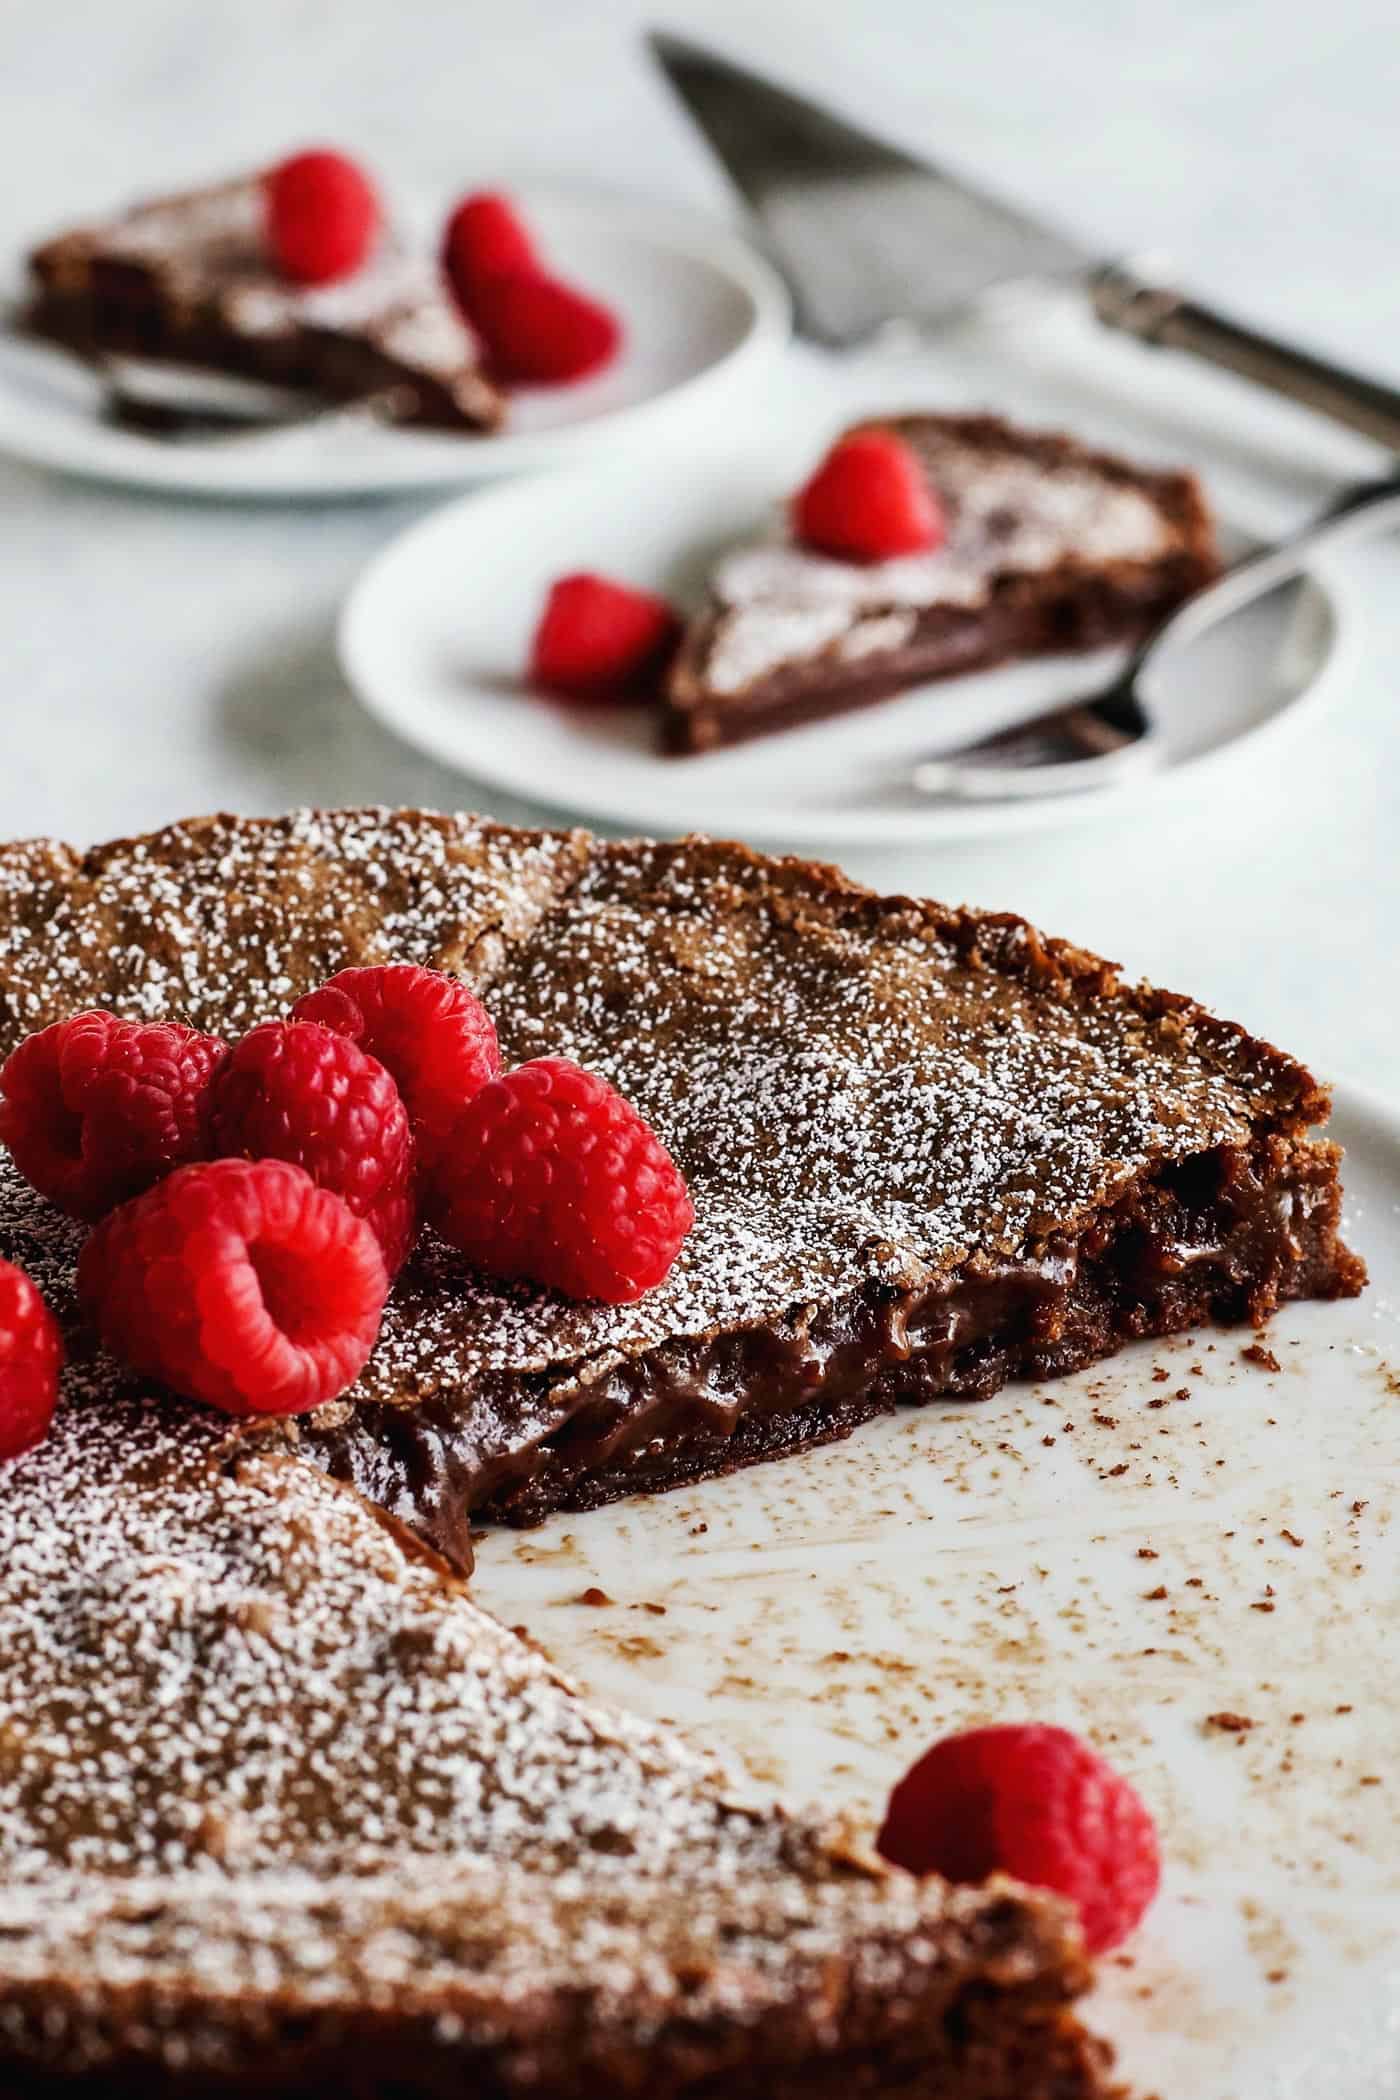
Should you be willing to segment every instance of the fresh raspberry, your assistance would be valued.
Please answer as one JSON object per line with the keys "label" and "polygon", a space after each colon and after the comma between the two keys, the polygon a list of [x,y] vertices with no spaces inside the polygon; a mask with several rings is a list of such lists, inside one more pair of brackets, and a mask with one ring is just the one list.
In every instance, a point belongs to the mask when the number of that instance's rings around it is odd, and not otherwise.
{"label": "fresh raspberry", "polygon": [[286,276],[304,285],[330,283],[354,273],[367,260],[383,217],[376,188],[365,170],[345,156],[328,148],[300,152],[269,171],[264,184],[267,239],[277,265]]}
{"label": "fresh raspberry", "polygon": [[681,634],[681,620],[665,599],[593,573],[579,572],[562,577],[552,585],[532,641],[529,667],[532,683],[558,696],[587,703],[652,695]]}
{"label": "fresh raspberry", "polygon": [[1097,1954],[1119,1943],[1135,1928],[1157,1891],[1161,1875],[1154,1822],[1135,1790],[1090,1747],[1060,1727],[1022,1724],[986,1727],[945,1738],[925,1754],[893,1790],[877,1847],[886,1858],[918,1874],[936,1872],[955,1882],[980,1882],[995,1871],[1055,1891],[1078,1905],[1087,1949]]}
{"label": "fresh raspberry", "polygon": [[913,451],[893,431],[870,428],[840,439],[792,502],[793,532],[801,542],[821,552],[853,562],[875,562],[939,547],[947,537],[943,513]]}
{"label": "fresh raspberry", "polygon": [[464,198],[451,213],[444,236],[442,262],[450,286],[465,311],[470,306],[476,288],[489,279],[504,275],[538,273],[540,264],[530,236],[508,198],[498,192],[478,192]]}
{"label": "fresh raspberry", "polygon": [[210,1156],[210,1087],[227,1050],[221,1041],[177,1024],[137,1024],[94,1008],[24,1039],[0,1070],[0,1140],[9,1145],[16,1167],[37,1190],[71,1215],[93,1220],[183,1163]]}
{"label": "fresh raspberry", "polygon": [[301,1413],[337,1396],[358,1376],[374,1345],[390,1282],[371,1226],[300,1168],[284,1161],[223,1159],[182,1169],[105,1219],[89,1237],[78,1263],[79,1292],[107,1348],[133,1370],[232,1415]]}
{"label": "fresh raspberry", "polygon": [[35,1285],[22,1269],[0,1259],[0,1461],[18,1456],[43,1440],[57,1405],[63,1350],[58,1324]]}
{"label": "fresh raspberry", "polygon": [[489,1273],[530,1280],[575,1298],[621,1303],[637,1299],[666,1276],[693,1221],[693,1208],[681,1174],[645,1120],[606,1081],[564,1058],[541,1058],[523,1065],[486,1085],[466,1108],[430,1172],[430,1212],[441,1235]]}
{"label": "fresh raspberry", "polygon": [[615,358],[622,340],[621,323],[607,307],[559,280],[538,270],[487,277],[469,285],[453,284],[466,317],[481,339],[496,376],[508,384],[568,384],[598,372]]}
{"label": "fresh raspberry", "polygon": [[494,1026],[484,1006],[464,984],[449,975],[411,964],[345,969],[292,1007],[292,1020],[314,1022],[352,1040],[387,1068],[397,1085],[421,1151],[444,1138],[467,1102],[502,1068]]}
{"label": "fresh raspberry", "polygon": [[413,1143],[407,1114],[393,1079],[381,1063],[347,1037],[301,1020],[259,1024],[232,1049],[215,1085],[212,1118],[213,1151],[220,1157],[288,1160],[304,1168],[319,1185],[336,1193],[375,1230],[390,1276],[396,1274],[411,1249],[416,1223]]}

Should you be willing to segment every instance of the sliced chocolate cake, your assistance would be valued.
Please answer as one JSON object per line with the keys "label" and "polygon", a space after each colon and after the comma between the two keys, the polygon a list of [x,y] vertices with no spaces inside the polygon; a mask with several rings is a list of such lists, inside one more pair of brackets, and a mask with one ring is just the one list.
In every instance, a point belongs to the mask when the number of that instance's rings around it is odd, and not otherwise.
{"label": "sliced chocolate cake", "polygon": [[235,1423],[150,1391],[103,1355],[75,1312],[74,1271],[82,1234],[0,1161],[0,1256],[26,1268],[66,1326],[72,1364],[48,1441],[0,1469],[0,2086],[19,2100],[233,2100],[244,2095],[426,2100],[468,2092],[525,2100],[813,2100],[855,2092],[917,2100],[1108,2100],[1109,2060],[1071,2013],[1088,1973],[1063,1906],[1005,1880],[957,1889],[887,1869],[828,1820],[756,1803],[667,1730],[597,1709],[467,1599],[460,1582],[473,1510],[527,1518],[717,1471],[836,1434],[899,1400],[987,1392],[1011,1374],[1067,1371],[1135,1336],[1359,1289],[1364,1272],[1337,1239],[1337,1151],[1307,1134],[1328,1103],[1303,1067],[1183,999],[1120,984],[1110,966],[1008,919],[876,896],[824,868],[700,841],[621,845],[402,811],[198,821],[82,854],[44,840],[0,849],[0,1055],[28,1031],[93,1002],[236,1033],[347,963],[410,959],[461,973],[490,1000],[509,1059],[556,1049],[589,1061],[643,1106],[687,1172],[698,1223],[670,1278],[633,1306],[596,1307],[490,1283],[430,1243],[400,1279],[370,1368],[343,1400],[292,1425]]}
{"label": "sliced chocolate cake", "polygon": [[432,258],[388,234],[361,268],[339,282],[308,288],[285,279],[269,256],[264,236],[263,174],[255,174],[135,206],[102,223],[69,230],[41,244],[29,258],[34,291],[27,322],[34,331],[84,355],[124,354],[194,366],[308,391],[336,403],[374,396],[377,411],[398,422],[456,430],[491,430],[503,419],[505,399],[482,369],[476,341],[459,314]]}
{"label": "sliced chocolate cake", "polygon": [[870,563],[832,559],[780,533],[725,555],[711,578],[708,600],[682,643],[662,705],[664,742],[674,752],[701,752],[890,697],[912,686],[1022,658],[1132,640],[1218,572],[1213,526],[1201,489],[1192,474],[1146,471],[1060,435],[1026,432],[990,415],[910,414],[887,423],[915,454],[947,524],[947,538],[933,550]]}
{"label": "sliced chocolate cake", "polygon": [[[0,1470],[0,2081],[8,2100],[321,2100],[444,2100],[450,2095],[582,2100],[912,2095],[934,2100],[1089,2100],[1108,2094],[1107,2055],[1071,2015],[1088,1973],[1064,1906],[1007,1881],[956,1889],[889,1870],[827,1822],[745,1800],[729,1775],[663,1729],[591,1706],[522,1641],[476,1609],[449,1575],[310,1466],[229,1451],[209,1418],[162,1403],[119,1402],[81,1377],[46,1446]],[[51,1288],[66,1255],[59,1236],[40,1271]]]}

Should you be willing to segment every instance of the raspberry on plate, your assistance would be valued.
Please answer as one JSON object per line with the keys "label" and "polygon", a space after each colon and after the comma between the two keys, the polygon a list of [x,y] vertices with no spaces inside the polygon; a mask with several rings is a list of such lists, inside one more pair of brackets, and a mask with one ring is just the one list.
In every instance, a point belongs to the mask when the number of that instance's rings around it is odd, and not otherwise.
{"label": "raspberry on plate", "polygon": [[411,1250],[416,1226],[413,1143],[407,1113],[394,1080],[382,1064],[347,1037],[307,1020],[259,1024],[235,1045],[217,1079],[212,1108],[212,1139],[215,1156],[288,1160],[304,1168],[319,1185],[341,1196],[355,1214],[364,1217],[379,1239],[390,1276],[395,1275]]}
{"label": "raspberry on plate", "polygon": [[535,273],[541,268],[532,239],[508,197],[498,192],[482,191],[466,196],[450,214],[444,237],[442,259],[444,271],[460,305],[468,310],[476,288],[492,277]]}
{"label": "raspberry on plate", "polygon": [[332,149],[313,149],[296,154],[269,171],[264,183],[267,241],[277,265],[291,280],[310,285],[334,282],[358,270],[372,251],[382,218],[378,193],[370,177],[355,161]]}
{"label": "raspberry on plate", "polygon": [[546,385],[574,383],[602,369],[617,356],[623,333],[618,319],[605,305],[541,270],[529,270],[481,278],[463,289],[453,283],[465,315],[481,339],[496,377],[505,383]]}
{"label": "raspberry on plate", "polygon": [[475,1092],[500,1072],[501,1062],[494,1026],[482,1002],[460,980],[441,972],[406,963],[345,969],[293,1005],[292,1020],[315,1023],[353,1041],[383,1065],[395,1080],[420,1147],[441,1140]]}
{"label": "raspberry on plate", "polygon": [[946,538],[946,521],[914,450],[891,430],[872,428],[853,432],[839,440],[792,502],[792,526],[797,539],[808,546],[842,560],[871,563],[938,548]]}
{"label": "raspberry on plate", "polygon": [[299,1167],[283,1161],[222,1159],[180,1170],[103,1221],[88,1239],[79,1261],[79,1292],[107,1348],[135,1372],[158,1379],[173,1390],[234,1415],[303,1413],[335,1397],[357,1378],[377,1338],[389,1280],[378,1241],[368,1223]]}
{"label": "raspberry on plate", "polygon": [[531,1060],[484,1087],[465,1110],[429,1173],[430,1216],[442,1236],[490,1274],[532,1281],[577,1299],[624,1303],[637,1299],[666,1276],[694,1220],[693,1208],[683,1178],[661,1142],[637,1111],[602,1078],[561,1057]]}
{"label": "raspberry on plate", "polygon": [[93,1220],[178,1166],[210,1155],[210,1087],[227,1050],[221,1041],[179,1024],[139,1024],[94,1008],[46,1028],[21,1042],[0,1070],[0,1141],[8,1145],[19,1172],[42,1194],[73,1216]]}
{"label": "raspberry on plate", "polygon": [[672,606],[661,597],[586,571],[563,576],[552,585],[532,641],[529,670],[532,683],[557,696],[589,703],[653,696],[681,634],[682,622]]}
{"label": "raspberry on plate", "polygon": [[18,1456],[43,1440],[56,1409],[64,1351],[57,1322],[34,1283],[21,1268],[0,1259],[0,1461]]}
{"label": "raspberry on plate", "polygon": [[917,1874],[938,1873],[955,1882],[980,1882],[996,1871],[1058,1893],[1078,1905],[1086,1947],[1095,1954],[1115,1946],[1135,1928],[1158,1890],[1161,1863],[1152,1817],[1132,1786],[1089,1746],[1061,1727],[1017,1723],[976,1729],[946,1738],[929,1750],[894,1788],[877,1844],[883,1856]]}

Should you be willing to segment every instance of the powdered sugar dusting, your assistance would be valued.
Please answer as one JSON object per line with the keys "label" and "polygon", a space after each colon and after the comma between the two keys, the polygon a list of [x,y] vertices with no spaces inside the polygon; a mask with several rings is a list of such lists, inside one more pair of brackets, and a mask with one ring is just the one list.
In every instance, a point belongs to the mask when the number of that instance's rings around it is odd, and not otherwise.
{"label": "powdered sugar dusting", "polygon": [[520,832],[472,821],[371,812],[304,813],[268,826],[220,816],[76,857],[42,842],[0,849],[0,1051],[25,1032],[84,1005],[102,1003],[136,1019],[179,1018],[224,1035],[281,1012],[307,987],[349,963],[408,960],[454,970],[476,983],[487,983],[505,951],[576,875],[584,850],[577,836]]}
{"label": "powdered sugar dusting", "polygon": [[1019,933],[987,929],[984,965],[970,968],[955,936],[961,922],[917,909],[883,912],[855,893],[824,903],[769,883],[742,855],[701,847],[600,849],[581,883],[514,952],[492,988],[491,1002],[507,1058],[563,1053],[603,1073],[643,1110],[688,1175],[697,1222],[668,1279],[632,1307],[576,1306],[542,1292],[452,1288],[453,1258],[430,1252],[428,1305],[401,1328],[391,1319],[369,1379],[438,1389],[506,1368],[570,1369],[848,1292],[871,1276],[911,1279],[954,1267],[975,1247],[1016,1254],[1052,1225],[1064,1229],[1153,1161],[1245,1135],[1251,1106],[1240,1080],[1129,1005],[1038,992],[1014,972]]}

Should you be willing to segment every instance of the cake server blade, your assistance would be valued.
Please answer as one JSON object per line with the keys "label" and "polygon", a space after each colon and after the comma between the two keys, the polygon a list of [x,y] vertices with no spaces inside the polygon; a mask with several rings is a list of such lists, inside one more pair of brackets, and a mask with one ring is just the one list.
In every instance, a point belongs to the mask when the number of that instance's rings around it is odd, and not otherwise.
{"label": "cake server blade", "polygon": [[791,287],[804,333],[836,347],[866,339],[890,320],[938,321],[1000,284],[1021,279],[1083,274],[1091,257],[1074,241],[930,162],[863,131],[823,108],[680,37],[655,31],[650,44],[668,80],[744,196]]}
{"label": "cake server blade", "polygon": [[1184,350],[1347,425],[1400,453],[1400,389],[1254,330],[1193,300],[1126,259],[1107,261],[1068,233],[1024,211],[926,157],[918,157],[760,76],[669,32],[652,32],[650,45],[669,82],[748,202],[792,294],[801,331],[835,348],[867,341],[892,322],[933,324],[999,286],[1027,280],[1067,280],[1082,285],[1100,322],[1148,344]]}

